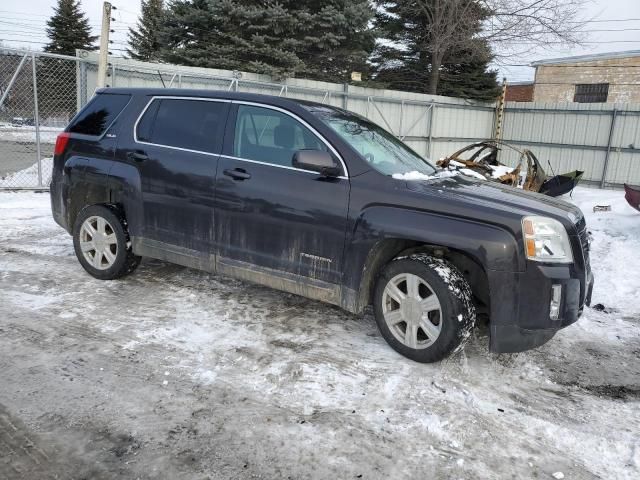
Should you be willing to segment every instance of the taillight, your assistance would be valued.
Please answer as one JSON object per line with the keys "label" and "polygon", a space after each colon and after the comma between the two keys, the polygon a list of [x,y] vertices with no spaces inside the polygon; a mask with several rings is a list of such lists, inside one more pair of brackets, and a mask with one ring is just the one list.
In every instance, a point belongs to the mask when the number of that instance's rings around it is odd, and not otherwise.
{"label": "taillight", "polygon": [[65,151],[70,135],[68,132],[61,132],[57,137],[54,150],[54,155],[61,155]]}

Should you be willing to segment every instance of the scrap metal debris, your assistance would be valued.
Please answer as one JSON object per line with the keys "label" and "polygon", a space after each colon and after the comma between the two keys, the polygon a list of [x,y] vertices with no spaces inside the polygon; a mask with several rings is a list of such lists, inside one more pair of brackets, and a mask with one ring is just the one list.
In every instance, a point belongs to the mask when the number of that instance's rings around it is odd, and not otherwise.
{"label": "scrap metal debris", "polygon": [[[514,187],[519,187],[525,190],[542,193],[554,197],[570,192],[579,182],[584,172],[579,170],[549,177],[533,152],[527,149],[520,149],[501,141],[489,140],[469,145],[457,151],[451,155],[436,162],[438,166],[446,170],[456,170],[461,171],[467,169],[481,175],[486,179]],[[508,148],[518,153],[520,157],[517,167],[511,169],[497,160],[498,153],[502,148]],[[526,165],[526,172],[522,171]]]}
{"label": "scrap metal debris", "polygon": [[626,184],[624,185],[625,191],[625,198],[631,207],[639,211],[640,211],[640,188],[634,188]]}
{"label": "scrap metal debris", "polygon": [[611,211],[611,205],[595,205],[593,208],[593,213],[600,212],[607,212]]}

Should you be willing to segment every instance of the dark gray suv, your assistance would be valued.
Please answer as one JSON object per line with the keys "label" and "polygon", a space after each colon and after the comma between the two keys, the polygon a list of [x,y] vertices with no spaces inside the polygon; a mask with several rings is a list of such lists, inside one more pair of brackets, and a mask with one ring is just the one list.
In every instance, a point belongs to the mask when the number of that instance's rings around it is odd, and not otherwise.
{"label": "dark gray suv", "polygon": [[589,301],[593,280],[589,264],[589,245],[584,217],[578,208],[559,200],[461,176],[448,178],[391,134],[357,114],[325,105],[270,96],[210,91],[130,89],[101,89],[56,140],[51,198],[54,219],[72,235],[77,257],[88,273],[99,279],[115,279],[133,271],[143,256],[228,275],[337,305],[355,314],[372,304],[376,321],[387,343],[403,355],[420,362],[438,361],[462,347],[471,332],[478,312],[489,316],[491,351],[518,352],[544,344],[560,329],[576,321]]}

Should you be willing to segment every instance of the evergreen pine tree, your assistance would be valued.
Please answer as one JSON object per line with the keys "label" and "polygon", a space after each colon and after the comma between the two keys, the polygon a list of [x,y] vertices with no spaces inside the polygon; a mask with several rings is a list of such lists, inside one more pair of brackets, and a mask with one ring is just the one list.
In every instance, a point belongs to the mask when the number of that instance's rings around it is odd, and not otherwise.
{"label": "evergreen pine tree", "polygon": [[[56,58],[40,57],[37,61],[37,81],[40,100],[39,105],[40,117],[52,116],[64,118],[68,122],[76,110],[76,67],[75,62]],[[51,41],[43,48],[47,52],[75,56],[77,49],[93,50],[97,48],[94,43],[98,37],[91,35],[91,30],[88,19],[80,9],[79,0],[59,0],[53,15],[47,22],[47,35]]]}
{"label": "evergreen pine tree", "polygon": [[161,42],[160,37],[164,22],[164,9],[163,0],[141,0],[141,13],[136,28],[129,28],[128,38],[129,48],[127,48],[127,52],[130,57],[137,60],[148,61],[156,61],[160,59]]}
{"label": "evergreen pine tree", "polygon": [[368,0],[335,0],[319,2],[315,0],[294,0],[285,3],[287,9],[296,18],[297,34],[300,44],[297,54],[304,64],[304,76],[319,80],[342,82],[348,81],[351,71],[357,71],[367,74],[369,69],[367,60],[375,45],[373,30],[368,26],[373,17],[373,11]]}
{"label": "evergreen pine tree", "polygon": [[47,27],[46,31],[50,41],[44,48],[46,52],[69,55],[75,55],[75,49],[95,50],[97,48],[94,44],[98,37],[91,35],[91,30],[88,19],[80,9],[79,0],[58,0],[58,5],[54,9],[54,14],[47,22]]}
{"label": "evergreen pine tree", "polygon": [[476,48],[473,53],[461,51],[455,52],[447,57],[442,66],[438,88],[438,94],[447,96],[487,101],[494,101],[499,95],[501,90],[497,80],[497,71],[487,68],[492,57],[488,48],[484,57]]}
{"label": "evergreen pine tree", "polygon": [[176,0],[168,5],[162,40],[164,46],[162,56],[168,62],[188,65],[266,73],[278,78],[303,73],[308,78],[337,81],[346,81],[352,70],[364,71],[367,67],[366,60],[375,43],[367,24],[373,13],[367,0],[332,0],[321,2],[310,0],[284,0],[277,2],[267,2],[256,0]]}
{"label": "evergreen pine tree", "polygon": [[500,93],[495,71],[490,70],[489,65],[493,58],[488,43],[477,36],[481,31],[484,12],[476,0],[468,0],[470,9],[469,19],[462,28],[458,28],[455,33],[459,38],[460,47],[450,48],[436,62],[433,55],[434,31],[430,16],[422,6],[430,0],[387,1],[379,0],[376,14],[375,25],[377,35],[383,39],[379,44],[372,58],[376,71],[375,80],[390,88],[413,91],[421,93],[429,93],[431,89],[434,69],[439,73],[436,79],[437,87],[434,93],[444,95],[483,100],[493,100]]}

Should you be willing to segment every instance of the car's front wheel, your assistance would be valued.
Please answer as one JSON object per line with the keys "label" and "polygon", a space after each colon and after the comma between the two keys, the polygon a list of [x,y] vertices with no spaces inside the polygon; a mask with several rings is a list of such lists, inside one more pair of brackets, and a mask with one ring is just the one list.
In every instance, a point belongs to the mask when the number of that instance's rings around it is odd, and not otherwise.
{"label": "car's front wheel", "polygon": [[476,317],[469,284],[456,267],[444,260],[425,254],[414,254],[407,257],[397,258],[385,266],[376,284],[374,296],[374,311],[377,324],[383,337],[396,351],[413,360],[426,363],[439,361],[461,349],[470,336]]}
{"label": "car's front wheel", "polygon": [[119,278],[132,272],[139,265],[140,257],[133,254],[124,219],[113,206],[93,205],[83,209],[78,215],[74,224],[73,237],[76,256],[85,270],[97,279],[107,280]]}

